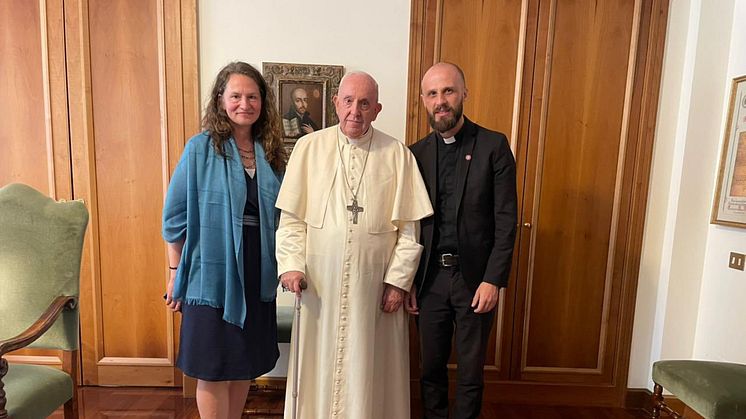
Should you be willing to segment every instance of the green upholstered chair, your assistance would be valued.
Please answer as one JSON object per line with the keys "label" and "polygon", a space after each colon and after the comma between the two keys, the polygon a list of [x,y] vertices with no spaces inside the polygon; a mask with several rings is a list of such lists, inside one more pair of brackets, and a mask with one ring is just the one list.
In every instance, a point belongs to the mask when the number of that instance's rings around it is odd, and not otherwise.
{"label": "green upholstered chair", "polygon": [[694,360],[666,360],[655,362],[653,366],[654,396],[653,418],[659,418],[662,411],[677,419],[683,417],[666,405],[663,398],[663,387],[670,392],[689,407],[707,419],[733,419],[746,418],[746,365],[732,363]]}
{"label": "green upholstered chair", "polygon": [[[83,240],[89,214],[81,201],[57,202],[26,185],[12,184],[0,189],[0,418],[45,418],[64,404],[65,418],[77,417],[77,409],[75,377],[77,371],[79,316],[78,311],[79,277]],[[27,347],[59,349],[64,351],[62,371],[54,367],[8,363],[4,357],[8,352]]]}

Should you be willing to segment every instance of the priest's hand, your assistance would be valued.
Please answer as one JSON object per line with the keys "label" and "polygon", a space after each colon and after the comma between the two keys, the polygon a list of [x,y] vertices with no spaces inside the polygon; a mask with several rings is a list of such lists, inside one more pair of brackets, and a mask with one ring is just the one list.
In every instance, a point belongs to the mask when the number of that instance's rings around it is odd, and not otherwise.
{"label": "priest's hand", "polygon": [[289,271],[284,273],[280,277],[280,281],[284,289],[288,290],[295,293],[299,295],[305,287],[300,284],[305,281],[305,276],[303,272],[297,271]]}
{"label": "priest's hand", "polygon": [[413,315],[419,315],[419,307],[417,306],[416,289],[416,285],[413,285],[412,288],[405,298],[405,310]]}
{"label": "priest's hand", "polygon": [[473,298],[471,306],[474,310],[475,313],[485,313],[494,309],[498,301],[499,293],[497,286],[483,281],[478,288]]}
{"label": "priest's hand", "polygon": [[391,313],[395,312],[401,308],[406,293],[404,290],[389,284],[385,284],[381,306],[382,310],[387,313]]}

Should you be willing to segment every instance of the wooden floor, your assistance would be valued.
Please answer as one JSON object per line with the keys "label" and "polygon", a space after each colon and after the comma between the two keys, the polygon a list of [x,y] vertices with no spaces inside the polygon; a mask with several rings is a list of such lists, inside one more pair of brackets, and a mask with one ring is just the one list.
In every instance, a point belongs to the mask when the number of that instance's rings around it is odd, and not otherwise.
{"label": "wooden floor", "polygon": [[[79,389],[80,393],[79,403],[81,418],[155,418],[186,419],[199,418],[194,398],[183,399],[180,389],[127,388],[84,387]],[[561,407],[491,404],[484,404],[482,418],[519,419],[640,419],[648,417],[643,412],[621,409],[601,408]],[[265,418],[280,419],[284,395],[280,392],[251,393],[247,403],[247,413],[243,417],[256,419]],[[412,418],[421,417],[419,407],[415,401],[413,405]],[[59,412],[50,417],[56,419],[63,417]]]}

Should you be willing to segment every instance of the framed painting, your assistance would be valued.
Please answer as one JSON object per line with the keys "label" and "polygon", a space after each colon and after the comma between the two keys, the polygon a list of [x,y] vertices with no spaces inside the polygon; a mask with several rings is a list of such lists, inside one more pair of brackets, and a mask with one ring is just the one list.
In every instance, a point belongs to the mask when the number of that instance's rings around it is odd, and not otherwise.
{"label": "framed painting", "polygon": [[309,133],[334,125],[338,122],[331,98],[337,93],[344,70],[343,66],[329,65],[281,63],[265,62],[263,66],[263,74],[267,82],[274,91],[278,108],[278,112],[281,117],[284,134],[285,144],[291,150],[297,139]]}
{"label": "framed painting", "polygon": [[719,174],[711,218],[711,223],[746,228],[746,76],[742,76],[733,80],[724,142],[721,154]]}

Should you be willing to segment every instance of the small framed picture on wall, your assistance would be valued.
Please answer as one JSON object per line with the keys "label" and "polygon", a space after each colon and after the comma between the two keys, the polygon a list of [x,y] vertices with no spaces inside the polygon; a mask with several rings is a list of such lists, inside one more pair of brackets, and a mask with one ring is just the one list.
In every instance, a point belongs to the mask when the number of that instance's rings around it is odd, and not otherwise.
{"label": "small framed picture on wall", "polygon": [[344,73],[344,67],[336,65],[298,64],[288,63],[269,63],[263,63],[263,75],[273,90],[278,103],[278,112],[281,116],[286,146],[291,150],[296,140],[306,134],[337,124],[337,119],[332,102],[332,97],[337,93],[341,79]]}

